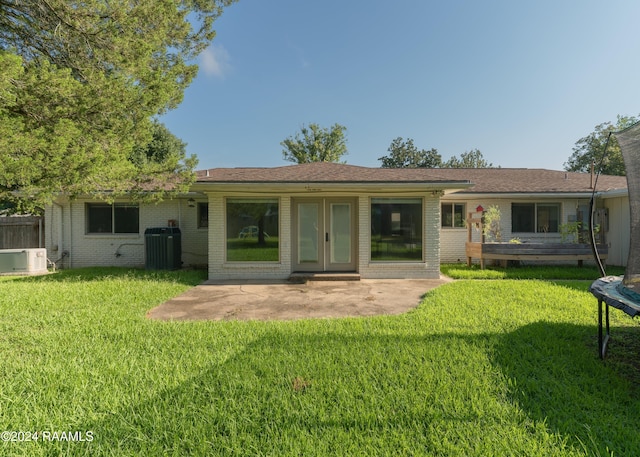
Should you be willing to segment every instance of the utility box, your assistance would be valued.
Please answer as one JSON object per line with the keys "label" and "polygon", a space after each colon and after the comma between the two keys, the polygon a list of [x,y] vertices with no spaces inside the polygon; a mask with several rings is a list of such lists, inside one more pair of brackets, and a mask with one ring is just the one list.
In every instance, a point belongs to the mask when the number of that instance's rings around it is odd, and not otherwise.
{"label": "utility box", "polygon": [[148,270],[173,270],[180,269],[182,265],[181,256],[181,233],[179,228],[175,227],[156,227],[145,229],[145,268]]}

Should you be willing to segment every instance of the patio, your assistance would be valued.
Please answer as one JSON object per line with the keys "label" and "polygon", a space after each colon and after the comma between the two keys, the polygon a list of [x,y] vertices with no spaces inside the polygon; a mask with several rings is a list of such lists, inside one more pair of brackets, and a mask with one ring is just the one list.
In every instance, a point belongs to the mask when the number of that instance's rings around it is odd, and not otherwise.
{"label": "patio", "polygon": [[210,281],[195,287],[149,311],[146,316],[151,319],[168,320],[292,320],[310,318],[330,318],[401,314],[415,308],[420,302],[425,293],[452,280],[442,276],[440,279],[422,280],[384,280],[368,279],[357,281],[310,281],[304,284],[294,284],[282,281],[273,282],[229,281],[222,282]]}

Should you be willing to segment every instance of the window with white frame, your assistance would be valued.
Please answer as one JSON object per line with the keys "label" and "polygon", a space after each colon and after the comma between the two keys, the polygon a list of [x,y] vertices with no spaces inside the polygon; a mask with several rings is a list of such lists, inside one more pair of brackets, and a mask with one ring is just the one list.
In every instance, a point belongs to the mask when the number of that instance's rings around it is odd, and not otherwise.
{"label": "window with white frame", "polygon": [[126,203],[116,203],[112,204],[102,203],[86,203],[86,234],[135,234],[139,233],[139,206],[134,204]]}
{"label": "window with white frame", "polygon": [[512,233],[558,233],[560,222],[560,203],[512,203],[511,209],[512,223]]}
{"label": "window with white frame", "polygon": [[441,203],[441,228],[465,228],[465,218],[466,204],[462,203]]}

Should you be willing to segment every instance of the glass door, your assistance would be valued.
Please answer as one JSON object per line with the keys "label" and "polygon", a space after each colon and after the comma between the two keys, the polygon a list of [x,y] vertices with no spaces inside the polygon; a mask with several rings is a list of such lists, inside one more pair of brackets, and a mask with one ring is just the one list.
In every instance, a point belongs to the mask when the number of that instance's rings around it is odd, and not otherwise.
{"label": "glass door", "polygon": [[352,202],[334,202],[329,200],[326,204],[329,217],[327,232],[325,236],[325,247],[328,252],[328,270],[354,270],[355,266],[353,248],[353,231]]}
{"label": "glass door", "polygon": [[311,202],[301,202],[297,203],[297,233],[295,261],[297,270],[304,271],[321,271],[324,267],[320,254],[320,247],[323,246],[322,241],[323,232],[322,223],[322,202],[317,201]]}
{"label": "glass door", "polygon": [[355,217],[354,210],[356,202],[352,199],[301,199],[295,201],[293,215],[293,267],[295,271],[355,271],[356,267]]}

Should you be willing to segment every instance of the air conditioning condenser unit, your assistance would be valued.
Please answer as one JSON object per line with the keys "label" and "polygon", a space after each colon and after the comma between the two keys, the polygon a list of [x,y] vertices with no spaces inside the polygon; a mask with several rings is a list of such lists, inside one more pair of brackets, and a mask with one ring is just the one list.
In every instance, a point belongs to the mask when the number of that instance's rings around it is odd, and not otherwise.
{"label": "air conditioning condenser unit", "polygon": [[47,272],[47,257],[45,248],[31,248],[27,249],[0,249],[0,274],[41,274]]}

